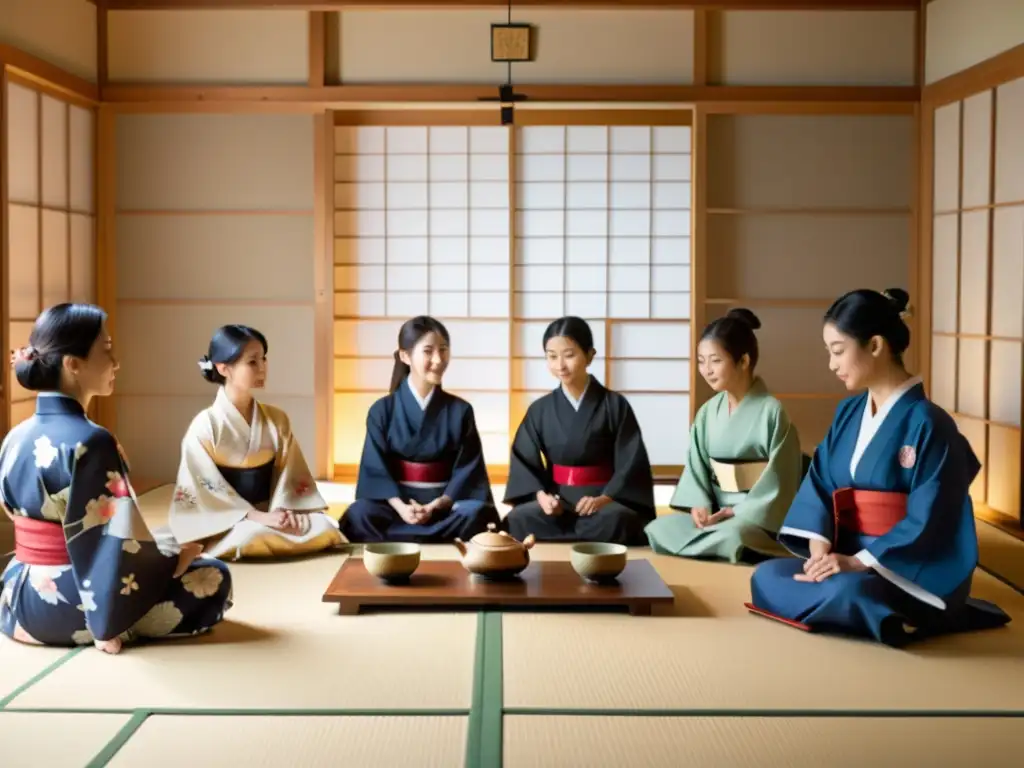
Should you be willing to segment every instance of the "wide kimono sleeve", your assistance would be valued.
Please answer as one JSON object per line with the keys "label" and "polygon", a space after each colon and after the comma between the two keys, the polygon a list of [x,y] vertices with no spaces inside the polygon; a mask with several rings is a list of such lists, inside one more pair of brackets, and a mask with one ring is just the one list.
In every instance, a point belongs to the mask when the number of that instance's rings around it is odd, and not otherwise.
{"label": "wide kimono sleeve", "polygon": [[391,473],[388,458],[390,450],[387,436],[389,417],[386,398],[372,405],[367,415],[366,434],[359,467],[355,498],[379,501],[386,501],[393,498],[403,498],[397,482]]}
{"label": "wide kimono sleeve", "polygon": [[619,395],[613,414],[615,418],[614,431],[613,475],[603,490],[603,494],[624,505],[646,514],[652,518],[656,515],[653,491],[653,474],[640,426],[628,401]]}
{"label": "wide kimono sleeve", "polygon": [[969,488],[980,469],[980,464],[972,449],[951,420],[937,419],[923,423],[913,446],[917,456],[906,505],[906,516],[887,533],[877,538],[855,556],[882,576],[912,595],[941,609],[945,608],[945,599],[958,589],[972,574],[978,563],[978,543]]}
{"label": "wide kimono sleeve", "polygon": [[466,404],[462,419],[457,452],[453,463],[451,476],[443,495],[456,502],[460,500],[474,500],[492,502],[492,494],[481,442],[472,405]]}
{"label": "wide kimono sleeve", "polygon": [[202,412],[192,422],[181,442],[181,454],[174,493],[169,512],[169,524],[176,540],[180,543],[200,541],[227,532],[244,519],[254,508],[247,500],[238,494],[222,475],[210,452],[215,440],[208,412]]}
{"label": "wide kimono sleeve", "polygon": [[779,530],[801,483],[802,467],[802,455],[797,431],[790,421],[786,412],[776,401],[770,409],[766,409],[766,418],[770,420],[767,465],[744,499],[733,507],[735,516],[769,531],[775,532]]}
{"label": "wide kimono sleeve", "polygon": [[839,404],[836,414],[824,439],[816,448],[808,470],[784,519],[778,538],[779,543],[797,557],[810,558],[809,540],[818,540],[832,545],[835,540],[836,528],[833,495],[836,488],[832,480],[831,465],[833,459],[832,454],[838,438],[857,402],[856,398],[851,398]]}
{"label": "wide kimono sleeve", "polygon": [[690,438],[685,467],[671,498],[669,506],[675,509],[686,511],[696,508],[705,508],[710,510],[714,505],[714,492],[711,484],[710,459],[706,445],[709,406],[706,402],[698,411],[690,431]]}
{"label": "wide kimono sleeve", "polygon": [[87,627],[96,640],[108,640],[119,636],[130,628],[169,593],[178,557],[161,554],[143,520],[127,477],[127,471],[115,439],[106,430],[97,430],[75,448],[70,470],[71,480],[63,525],[73,572],[80,594]]}
{"label": "wide kimono sleeve", "polygon": [[317,489],[316,483],[292,430],[290,421],[284,411],[270,406],[261,406],[268,425],[272,432],[276,449],[274,472],[275,480],[270,506],[271,510],[280,509],[305,513],[326,511],[329,506]]}
{"label": "wide kimono sleeve", "polygon": [[509,472],[504,501],[508,504],[518,504],[533,499],[539,491],[550,492],[554,486],[551,469],[546,461],[540,427],[541,413],[545,400],[541,399],[530,405],[515,435],[510,454]]}

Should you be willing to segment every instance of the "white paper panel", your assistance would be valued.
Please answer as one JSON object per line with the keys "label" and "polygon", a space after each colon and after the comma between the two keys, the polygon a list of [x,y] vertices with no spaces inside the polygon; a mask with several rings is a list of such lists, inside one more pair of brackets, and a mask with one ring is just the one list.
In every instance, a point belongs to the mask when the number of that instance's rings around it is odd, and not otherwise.
{"label": "white paper panel", "polygon": [[474,391],[465,391],[453,386],[449,386],[446,378],[446,390],[470,403],[473,408],[478,431],[482,433],[489,433],[503,436],[507,436],[509,420],[509,397],[506,391],[493,393]]}
{"label": "white paper panel", "polygon": [[394,365],[394,358],[370,358],[364,357],[360,359],[347,358],[336,359],[334,363],[334,386],[337,391],[372,392],[378,392],[389,384]]}
{"label": "white paper panel", "polygon": [[929,395],[933,402],[950,412],[956,411],[957,364],[956,355],[957,339],[949,336],[932,336],[931,362],[932,368]]}
{"label": "white paper panel", "polygon": [[993,335],[1020,338],[1024,335],[1024,206],[994,209],[993,216],[992,309],[991,318]]}
{"label": "white paper panel", "polygon": [[42,201],[44,205],[57,208],[68,208],[68,140],[68,109],[65,103],[46,95],[41,95],[42,132]]}
{"label": "white paper panel", "polygon": [[977,504],[983,504],[986,500],[987,472],[988,455],[987,450],[987,440],[988,428],[985,422],[964,418],[955,418],[960,433],[966,438],[978,459],[982,464],[982,468],[976,477],[970,488],[970,494],[973,501]]}
{"label": "white paper panel", "polygon": [[986,91],[967,98],[963,104],[963,156],[962,207],[967,208],[989,204],[990,193],[992,138],[992,91]]}
{"label": "white paper panel", "polygon": [[446,387],[456,390],[461,389],[507,391],[509,378],[509,362],[505,360],[475,360],[467,358],[453,358],[444,377],[444,383]]}
{"label": "white paper panel", "polygon": [[69,297],[69,232],[68,214],[62,212],[43,209],[42,214],[42,302],[44,308],[67,301]]}
{"label": "white paper panel", "polygon": [[989,417],[992,421],[1019,426],[1021,422],[1021,389],[1022,363],[1020,342],[992,341],[990,367],[990,383]]}
{"label": "white paper panel", "polygon": [[632,358],[653,358],[676,359],[689,357],[691,331],[688,323],[659,322],[655,323],[633,323],[623,322],[612,325],[611,348],[609,354],[613,359]]}
{"label": "white paper panel", "polygon": [[689,395],[685,394],[656,395],[650,394],[630,394],[627,398],[635,413],[640,427],[651,465],[684,465],[689,441]]}
{"label": "white paper panel", "polygon": [[386,394],[390,379],[383,383],[378,392],[336,393],[334,397],[334,463],[359,465],[366,432],[366,420],[369,409],[375,401]]}
{"label": "white paper panel", "polygon": [[936,109],[934,119],[934,181],[933,210],[938,213],[959,209],[960,171],[960,118],[961,104],[957,102]]}
{"label": "white paper panel", "polygon": [[648,392],[687,392],[689,388],[689,361],[685,359],[678,360],[615,360],[611,361],[609,386],[618,391],[627,392],[633,391]]}
{"label": "white paper panel", "polygon": [[995,202],[1024,202],[1024,117],[1024,77],[1000,86],[997,91],[996,146],[996,163]]}
{"label": "white paper panel", "polygon": [[39,136],[39,94],[29,89],[9,82],[7,93],[7,158],[8,198],[9,202],[38,203],[40,198],[39,155],[40,151]]}
{"label": "white paper panel", "polygon": [[984,379],[986,364],[986,341],[974,339],[959,339],[958,379],[958,400],[957,411],[964,414],[981,418],[986,418],[985,407]]}
{"label": "white paper panel", "polygon": [[95,133],[93,112],[74,106],[70,106],[69,140],[70,144],[69,170],[70,174],[70,208],[74,211],[95,213],[94,195]]}
{"label": "white paper panel", "polygon": [[[34,322],[11,322],[9,328],[9,343],[12,349],[19,349],[27,345],[34,325]],[[12,367],[8,367],[7,371],[10,378],[10,400],[15,401],[30,398],[35,398],[36,393],[22,388],[17,381]]]}
{"label": "white paper panel", "polygon": [[70,214],[70,301],[91,303],[95,301],[96,294],[95,259],[95,221],[92,217],[79,214]]}
{"label": "white paper panel", "polygon": [[386,293],[382,292],[335,292],[334,297],[334,311],[336,317],[355,317],[362,318],[386,316]]}
{"label": "white paper panel", "polygon": [[9,282],[8,286],[9,316],[13,319],[33,320],[41,312],[40,301],[41,280],[40,267],[39,211],[35,208],[11,204],[8,209]]}
{"label": "white paper panel", "polygon": [[958,251],[959,247],[959,214],[954,214],[935,216],[933,226],[932,311],[933,315],[932,322],[934,331],[954,333],[958,331],[957,324],[957,308],[959,301]]}
{"label": "white paper panel", "polygon": [[960,287],[960,305],[959,332],[964,333],[983,334],[987,333],[986,323],[988,302],[989,236],[989,210],[967,212],[961,215],[962,234],[961,240]]}
{"label": "white paper panel", "polygon": [[510,442],[507,432],[500,433],[481,433],[480,436],[485,463],[489,466],[507,466],[509,462]]}
{"label": "white paper panel", "polygon": [[[517,357],[522,357],[542,359],[545,355],[543,344],[543,336],[550,322],[518,322],[514,323],[512,354]],[[583,316],[586,319],[594,340],[594,345],[599,357],[604,354],[605,322],[598,320],[593,320]]]}

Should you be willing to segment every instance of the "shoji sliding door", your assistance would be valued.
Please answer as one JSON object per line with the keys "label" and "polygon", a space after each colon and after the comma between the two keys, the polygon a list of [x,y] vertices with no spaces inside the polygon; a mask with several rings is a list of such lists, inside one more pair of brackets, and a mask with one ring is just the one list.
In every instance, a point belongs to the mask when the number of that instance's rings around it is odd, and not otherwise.
{"label": "shoji sliding door", "polygon": [[[15,349],[27,344],[34,320],[44,308],[67,301],[93,302],[95,298],[94,112],[19,83],[8,82],[5,93],[7,154],[4,165],[7,176],[7,198],[6,331],[7,349]],[[14,427],[34,412],[34,394],[18,386],[11,368],[7,367],[4,405],[7,428]]]}
{"label": "shoji sliding door", "polygon": [[473,402],[492,478],[501,481],[507,468],[510,439],[530,402],[557,385],[546,371],[541,339],[546,324],[563,314],[576,314],[591,322],[598,354],[591,372],[608,385],[625,393],[635,408],[654,464],[669,474],[677,472],[684,459],[689,418],[691,150],[689,112],[518,111],[516,128],[497,126],[494,112],[338,113],[334,137],[335,348],[334,461],[338,478],[352,478],[359,461],[368,407],[387,389],[401,322],[424,312],[443,320],[451,331],[453,359],[445,387]]}

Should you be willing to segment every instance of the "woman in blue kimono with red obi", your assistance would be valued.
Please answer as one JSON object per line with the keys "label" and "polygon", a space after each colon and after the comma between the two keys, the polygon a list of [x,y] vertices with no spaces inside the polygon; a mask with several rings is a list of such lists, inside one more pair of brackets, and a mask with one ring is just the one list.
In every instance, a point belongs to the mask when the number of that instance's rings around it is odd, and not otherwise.
{"label": "woman in blue kimono with red obi", "polygon": [[926,398],[922,383],[906,372],[901,358],[911,339],[905,318],[909,296],[897,288],[883,293],[859,289],[843,296],[826,312],[823,335],[832,370],[848,389],[867,391],[842,401],[781,528],[778,541],[800,559],[775,559],[759,565],[752,576],[750,610],[808,631],[824,631],[866,637],[898,648],[930,636],[1004,626],[1010,618],[994,604],[970,597],[973,573],[978,563],[978,545],[969,488],[980,469],[978,459],[950,416]]}
{"label": "woman in blue kimono with red obi", "polygon": [[38,394],[35,414],[9,432],[0,448],[0,502],[14,524],[16,550],[0,580],[0,632],[28,644],[67,646],[93,644],[104,652],[118,653],[126,640],[198,635],[218,624],[231,604],[231,578],[227,567],[215,560],[196,560],[201,547],[191,544],[172,554],[161,551],[142,518],[128,476],[127,463],[114,436],[85,416],[93,397],[111,395],[117,368],[103,310],[87,304],[60,304],[45,311],[35,322],[28,346],[15,352],[12,361],[19,384]]}
{"label": "woman in blue kimono with red obi", "polygon": [[592,331],[583,319],[569,316],[550,323],[542,339],[549,370],[561,386],[530,404],[512,444],[505,502],[514,505],[506,520],[509,531],[519,541],[532,533],[538,541],[591,541],[638,545],[647,543],[643,528],[655,518],[652,469],[636,416],[625,397],[602,386],[587,370],[595,355]]}
{"label": "woman in blue kimono with red obi", "polygon": [[442,378],[450,359],[450,336],[444,325],[432,317],[420,316],[408,320],[400,329],[390,392],[371,406],[367,419],[367,431],[360,464],[354,503],[349,506],[340,521],[340,531],[351,543],[391,541],[426,543],[448,542],[458,538],[467,540],[499,522],[473,411],[470,403],[441,389]]}

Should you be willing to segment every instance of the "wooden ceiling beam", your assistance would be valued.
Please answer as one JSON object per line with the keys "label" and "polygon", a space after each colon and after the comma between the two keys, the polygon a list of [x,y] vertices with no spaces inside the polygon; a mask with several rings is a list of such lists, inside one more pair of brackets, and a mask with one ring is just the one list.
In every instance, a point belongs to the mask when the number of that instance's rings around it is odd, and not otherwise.
{"label": "wooden ceiling beam", "polygon": [[[921,0],[513,0],[513,8],[516,12],[531,8],[563,9],[567,7],[601,9],[630,10],[668,9],[721,10],[880,10],[902,11],[919,10]],[[261,9],[266,10],[301,10],[334,11],[350,8],[385,8],[397,10],[433,10],[480,8],[507,8],[507,0],[333,0],[204,0],[107,0],[107,10]]]}

